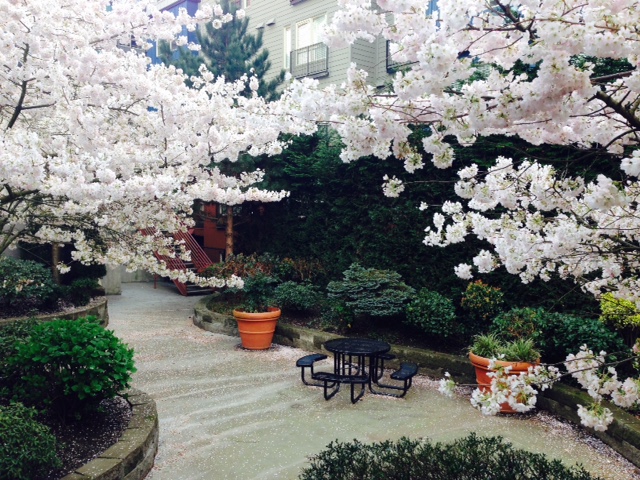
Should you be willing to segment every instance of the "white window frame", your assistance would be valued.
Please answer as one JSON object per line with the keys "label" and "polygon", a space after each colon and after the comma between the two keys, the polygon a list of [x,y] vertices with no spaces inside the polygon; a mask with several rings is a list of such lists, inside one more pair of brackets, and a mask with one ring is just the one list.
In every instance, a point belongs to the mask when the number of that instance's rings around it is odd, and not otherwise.
{"label": "white window frame", "polygon": [[284,27],[283,36],[284,58],[283,64],[285,69],[288,70],[290,69],[290,62],[292,47],[292,31],[291,26]]}

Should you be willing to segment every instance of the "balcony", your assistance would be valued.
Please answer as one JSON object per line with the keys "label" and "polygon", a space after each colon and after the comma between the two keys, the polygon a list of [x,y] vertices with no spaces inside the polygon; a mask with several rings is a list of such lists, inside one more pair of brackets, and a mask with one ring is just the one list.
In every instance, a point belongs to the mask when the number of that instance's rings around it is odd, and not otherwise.
{"label": "balcony", "polygon": [[328,47],[323,43],[317,43],[312,45],[295,50],[290,53],[290,72],[295,78],[310,77],[321,77],[329,74],[328,67]]}

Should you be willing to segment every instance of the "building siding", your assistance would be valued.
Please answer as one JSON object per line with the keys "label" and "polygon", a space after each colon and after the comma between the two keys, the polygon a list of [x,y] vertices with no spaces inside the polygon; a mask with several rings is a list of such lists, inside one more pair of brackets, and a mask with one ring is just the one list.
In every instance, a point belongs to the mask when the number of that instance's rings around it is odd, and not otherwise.
{"label": "building siding", "polygon": [[[248,32],[254,34],[263,31],[263,48],[268,50],[271,67],[265,76],[266,82],[272,79],[285,67],[284,46],[284,29],[289,25],[292,29],[292,45],[295,50],[295,27],[299,22],[326,14],[328,23],[338,8],[336,0],[302,0],[292,6],[289,0],[251,0],[251,4],[244,10],[249,20]],[[340,49],[330,48],[328,52],[328,75],[318,78],[320,85],[337,84],[342,83],[346,78],[346,71],[352,62],[368,72],[371,84],[381,86],[389,77],[386,70],[386,44],[381,38],[372,43],[360,39],[352,46]],[[161,3],[170,10],[183,5],[187,0],[163,0]],[[202,3],[215,4],[216,0],[202,0]],[[201,0],[188,0],[192,2],[198,2]]]}

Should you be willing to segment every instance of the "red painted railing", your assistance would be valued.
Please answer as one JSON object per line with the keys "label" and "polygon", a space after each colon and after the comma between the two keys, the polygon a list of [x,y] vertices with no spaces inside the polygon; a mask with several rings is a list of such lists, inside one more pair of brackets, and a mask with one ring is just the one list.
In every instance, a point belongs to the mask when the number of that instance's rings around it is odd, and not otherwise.
{"label": "red painted railing", "polygon": [[[184,243],[186,250],[190,251],[191,259],[196,271],[200,272],[213,263],[191,234],[186,232],[177,232],[173,234],[173,238]],[[156,251],[154,254],[156,258],[165,264],[169,270],[189,271],[189,267],[185,263],[179,256],[177,251],[175,257],[166,256],[161,254]],[[176,279],[172,279],[181,295],[188,296],[189,292],[186,284]],[[143,234],[148,235],[156,235],[157,233],[154,228],[144,229]]]}

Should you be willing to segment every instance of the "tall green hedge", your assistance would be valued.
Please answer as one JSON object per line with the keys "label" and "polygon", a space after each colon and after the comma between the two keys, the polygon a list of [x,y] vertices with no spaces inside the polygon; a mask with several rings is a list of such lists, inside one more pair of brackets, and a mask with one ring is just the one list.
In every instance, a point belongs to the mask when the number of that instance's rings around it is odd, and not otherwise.
{"label": "tall green hedge", "polygon": [[[294,138],[290,147],[282,155],[263,159],[261,165],[267,171],[269,188],[290,190],[291,196],[279,202],[263,205],[249,203],[242,205],[243,212],[237,223],[239,253],[270,252],[284,257],[315,258],[323,263],[330,279],[337,280],[352,263],[357,262],[366,267],[397,271],[407,284],[417,289],[424,288],[444,294],[457,305],[468,283],[454,276],[454,267],[463,262],[470,262],[475,253],[488,245],[475,239],[445,248],[425,246],[422,242],[432,214],[446,200],[460,200],[453,192],[453,183],[458,179],[455,168],[443,170],[435,168],[426,157],[424,168],[412,174],[405,172],[401,161],[391,158],[385,161],[374,158],[365,158],[346,164],[339,157],[341,144],[329,134],[320,134],[313,137]],[[569,281],[553,280],[549,282],[536,281],[524,286],[518,278],[501,269],[480,278],[504,293],[506,309],[516,306],[542,306],[553,310],[597,314],[598,304]],[[473,148],[459,149],[454,166],[460,167],[475,162],[487,167],[499,155],[522,157],[526,155],[521,144],[512,139],[490,138],[479,140]],[[384,197],[381,187],[384,175],[396,176],[406,182],[406,190],[397,198]],[[554,160],[562,167],[573,164],[567,152],[554,152]],[[423,201],[431,206],[424,212],[419,209]],[[421,132],[416,132],[416,141],[420,141]]]}

